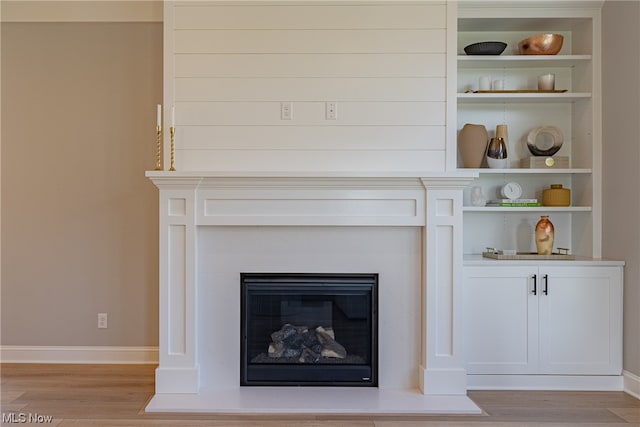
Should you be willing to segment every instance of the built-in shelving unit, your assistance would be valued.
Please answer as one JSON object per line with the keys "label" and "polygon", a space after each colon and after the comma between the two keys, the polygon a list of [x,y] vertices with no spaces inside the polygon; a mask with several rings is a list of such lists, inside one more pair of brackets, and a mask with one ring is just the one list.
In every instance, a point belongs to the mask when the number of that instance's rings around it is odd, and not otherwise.
{"label": "built-in shelving unit", "polygon": [[[463,335],[469,388],[498,389],[601,389],[620,390],[622,386],[622,261],[601,261],[601,154],[603,145],[601,128],[600,45],[600,2],[588,1],[462,1],[458,4],[456,68],[457,74],[455,100],[458,131],[465,123],[484,124],[492,138],[497,124],[507,124],[509,167],[504,169],[465,169],[476,173],[478,177],[465,192],[463,204],[464,267],[463,278]],[[487,199],[501,198],[498,189],[511,180],[522,186],[522,198],[542,198],[542,192],[552,184],[560,184],[571,190],[571,204],[565,207],[504,207],[472,206],[470,194],[479,186]],[[541,126],[554,126],[561,130],[565,141],[556,156],[568,157],[570,166],[560,169],[523,169],[521,160],[531,156],[525,142],[530,130]],[[548,215],[555,226],[555,248],[568,248],[575,259],[495,260],[481,257],[487,247],[535,253],[534,225],[542,215]],[[518,41],[539,33],[561,33],[565,43],[557,56],[522,56],[517,54]],[[466,45],[482,41],[503,41],[509,45],[500,56],[466,56],[463,49]],[[502,80],[508,93],[476,93],[481,75]],[[557,92],[537,92],[537,76],[554,72]]]}
{"label": "built-in shelving unit", "polygon": [[[467,123],[484,124],[492,138],[497,124],[506,124],[508,128],[508,147],[509,167],[505,169],[464,169],[476,171],[480,177],[465,191],[464,209],[464,254],[479,254],[488,246],[523,251],[535,250],[532,231],[541,214],[549,214],[556,227],[556,247],[566,247],[579,257],[600,258],[601,190],[600,163],[601,141],[599,7],[593,2],[574,2],[572,6],[518,2],[515,6],[485,2],[459,2],[456,62],[457,67],[456,110],[458,131]],[[552,184],[561,184],[572,191],[570,207],[475,207],[470,204],[471,187],[480,186],[486,199],[501,198],[499,191],[502,185],[511,181],[519,182],[523,189],[523,197],[542,199],[542,191]],[[529,169],[520,167],[520,160],[531,156],[525,142],[529,132],[539,126],[555,126],[562,131],[564,142],[556,156],[569,157],[569,167],[561,169]],[[564,35],[564,44],[558,55],[519,55],[518,41],[535,34],[549,32]],[[466,45],[482,41],[502,41],[507,43],[506,51],[496,56],[468,56],[463,49]],[[503,81],[503,92],[476,93],[480,76]],[[537,76],[544,73],[555,73],[555,89],[565,92],[537,92]]]}

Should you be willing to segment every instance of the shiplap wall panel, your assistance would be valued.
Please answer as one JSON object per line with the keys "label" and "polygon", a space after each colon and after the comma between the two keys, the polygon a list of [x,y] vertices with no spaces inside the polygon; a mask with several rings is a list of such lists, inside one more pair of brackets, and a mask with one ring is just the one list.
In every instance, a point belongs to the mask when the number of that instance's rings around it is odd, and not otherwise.
{"label": "shiplap wall panel", "polygon": [[[227,172],[242,171],[260,171],[305,172],[318,170],[318,165],[323,165],[322,172],[344,172],[411,171],[417,172],[427,170],[434,171],[439,170],[440,166],[445,160],[443,151],[396,151],[390,150],[370,151],[341,151],[337,152],[329,150],[300,151],[274,150],[257,150],[250,152],[242,150],[176,150],[176,169],[181,170],[190,170],[197,171],[210,170]],[[270,166],[260,168],[260,163]],[[246,160],[253,159],[252,163]]]}
{"label": "shiplap wall panel", "polygon": [[329,7],[321,5],[279,5],[275,4],[246,6],[220,5],[214,8],[206,5],[193,4],[177,9],[175,16],[175,29],[295,29],[299,30],[316,29],[395,29],[418,28],[445,28],[445,2],[434,2],[427,4],[406,4],[401,7],[394,5],[372,4],[366,5],[333,5]]}
{"label": "shiplap wall panel", "polygon": [[271,149],[276,150],[316,150],[320,148],[327,150],[443,150],[445,146],[445,126],[283,126],[228,126],[184,126],[180,128],[181,148],[199,150],[212,148],[228,150],[232,149],[259,150]]}
{"label": "shiplap wall panel", "polygon": [[439,125],[443,123],[445,113],[440,102],[342,102],[338,104],[338,120],[325,120],[325,102],[298,102],[293,105],[293,120],[280,120],[280,102],[183,102],[176,105],[180,107],[176,109],[176,126],[219,125],[280,125],[284,126],[311,125],[318,125],[322,124],[334,126],[338,125],[365,126],[375,125],[384,126],[403,125],[407,126],[422,125]]}
{"label": "shiplap wall panel", "polygon": [[305,78],[223,78],[208,79],[176,79],[176,102],[190,102],[194,101],[205,102],[210,100],[225,101],[287,101],[291,102],[318,101],[347,101],[394,102],[445,101],[445,78],[339,78],[327,79]]}
{"label": "shiplap wall panel", "polygon": [[279,77],[284,78],[297,77],[320,78],[355,77],[355,78],[384,77],[394,78],[401,77],[444,77],[446,72],[445,53],[404,53],[382,54],[369,53],[349,54],[271,54],[267,55],[245,54],[204,54],[196,55],[184,54],[175,56],[175,78],[188,78],[209,77],[226,78],[230,77],[243,78],[266,78]]}
{"label": "shiplap wall panel", "polygon": [[[216,3],[174,3],[169,9],[167,52],[170,81],[168,89],[176,109],[176,166],[183,170],[318,170],[412,171],[419,170],[444,170],[446,94],[446,3],[427,1],[423,3],[350,4]],[[337,120],[327,120],[325,108],[328,101],[338,103]],[[292,102],[292,120],[281,119],[281,102]]]}
{"label": "shiplap wall panel", "polygon": [[361,30],[248,30],[180,30],[175,32],[175,53],[192,54],[221,53],[250,53],[259,54],[282,53],[433,53],[442,53],[445,45],[445,29],[427,29],[387,30],[383,29]]}

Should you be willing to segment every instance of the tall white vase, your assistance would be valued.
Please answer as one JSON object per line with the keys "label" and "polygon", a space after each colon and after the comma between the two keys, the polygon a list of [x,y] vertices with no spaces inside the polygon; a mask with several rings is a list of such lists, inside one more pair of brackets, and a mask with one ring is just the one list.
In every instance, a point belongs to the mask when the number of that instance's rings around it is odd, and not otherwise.
{"label": "tall white vase", "polygon": [[476,124],[465,124],[459,133],[458,138],[458,148],[464,168],[481,168],[487,146],[488,138],[488,134],[484,125]]}

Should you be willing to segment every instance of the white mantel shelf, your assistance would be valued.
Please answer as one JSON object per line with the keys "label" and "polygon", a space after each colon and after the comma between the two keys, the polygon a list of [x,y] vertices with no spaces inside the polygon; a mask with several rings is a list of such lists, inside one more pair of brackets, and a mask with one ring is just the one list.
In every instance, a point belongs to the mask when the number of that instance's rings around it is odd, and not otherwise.
{"label": "white mantel shelf", "polygon": [[431,171],[399,171],[395,172],[391,171],[380,172],[372,171],[147,171],[145,175],[152,180],[157,179],[168,179],[173,178],[178,179],[209,178],[322,178],[331,178],[350,179],[354,178],[371,179],[423,178],[435,180],[440,179],[449,181],[458,179],[468,181],[477,178],[479,174],[477,170],[457,170],[453,172]]}

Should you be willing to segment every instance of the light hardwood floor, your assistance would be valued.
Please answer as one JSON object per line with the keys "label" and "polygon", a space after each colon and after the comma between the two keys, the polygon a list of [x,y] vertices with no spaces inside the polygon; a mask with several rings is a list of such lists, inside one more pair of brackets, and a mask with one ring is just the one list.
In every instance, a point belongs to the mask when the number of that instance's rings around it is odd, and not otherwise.
{"label": "light hardwood floor", "polygon": [[431,426],[464,427],[485,426],[620,426],[640,426],[640,401],[622,392],[555,392],[473,391],[468,394],[484,411],[483,415],[465,416],[329,416],[325,415],[307,416],[244,416],[185,414],[145,414],[144,408],[154,391],[154,365],[55,365],[33,364],[1,364],[1,407],[4,427],[23,423],[10,423],[9,416],[20,422],[21,413],[27,421],[29,416],[54,417],[51,423],[30,424],[64,427],[73,426],[127,427],[156,426],[186,427],[190,426],[269,427],[409,427]]}

